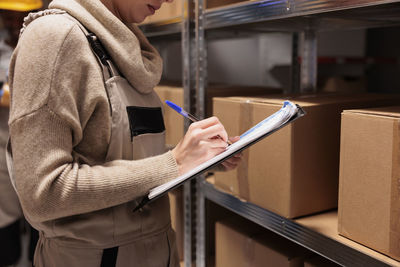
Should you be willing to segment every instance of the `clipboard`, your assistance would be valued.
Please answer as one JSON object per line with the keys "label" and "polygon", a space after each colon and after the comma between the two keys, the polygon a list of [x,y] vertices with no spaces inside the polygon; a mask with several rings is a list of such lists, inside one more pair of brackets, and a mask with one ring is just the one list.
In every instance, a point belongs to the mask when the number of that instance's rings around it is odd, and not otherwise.
{"label": "clipboard", "polygon": [[148,194],[144,196],[138,205],[133,211],[139,210],[148,203],[155,200],[171,190],[207,171],[229,158],[256,143],[275,132],[305,115],[306,113],[300,106],[289,101],[284,101],[281,109],[263,120],[248,130],[240,136],[240,140],[232,144],[223,152],[219,154],[186,173],[168,182],[154,188],[150,190]]}

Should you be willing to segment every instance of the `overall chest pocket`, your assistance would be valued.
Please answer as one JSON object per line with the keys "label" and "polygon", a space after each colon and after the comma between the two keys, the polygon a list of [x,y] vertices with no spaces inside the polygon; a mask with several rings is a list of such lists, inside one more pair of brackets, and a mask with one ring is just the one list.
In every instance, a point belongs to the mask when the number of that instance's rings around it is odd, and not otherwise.
{"label": "overall chest pocket", "polygon": [[126,107],[129,121],[130,132],[133,149],[133,159],[140,159],[153,156],[158,155],[164,152],[165,140],[165,127],[163,119],[161,107],[145,107],[130,106]]}

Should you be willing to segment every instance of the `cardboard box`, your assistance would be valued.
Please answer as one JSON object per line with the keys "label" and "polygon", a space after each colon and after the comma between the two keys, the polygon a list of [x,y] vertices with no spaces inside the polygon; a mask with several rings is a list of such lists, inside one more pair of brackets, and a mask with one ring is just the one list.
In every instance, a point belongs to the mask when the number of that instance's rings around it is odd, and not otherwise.
{"label": "cardboard box", "polygon": [[249,2],[245,0],[206,0],[205,4],[207,9],[208,9],[225,6],[242,2]]}
{"label": "cardboard box", "polygon": [[184,216],[183,193],[183,187],[179,187],[168,193],[170,201],[171,223],[172,227],[176,234],[176,241],[180,260],[184,260]]}
{"label": "cardboard box", "polygon": [[235,218],[235,221],[216,222],[216,267],[223,267],[227,266],[232,267],[255,266],[272,267],[283,267],[287,266],[294,267],[303,267],[304,259],[309,252],[294,243],[287,240],[275,234],[264,229],[259,230],[259,226],[253,224],[245,223]]}
{"label": "cardboard box", "polygon": [[184,101],[183,88],[181,87],[163,85],[159,85],[154,89],[159,96],[163,104],[164,110],[164,122],[166,130],[166,144],[171,147],[175,146],[181,140],[184,135],[184,117],[165,104],[165,100],[168,100],[182,107],[183,107]]}
{"label": "cardboard box", "polygon": [[183,0],[175,0],[171,3],[163,3],[160,9],[156,11],[154,15],[148,16],[142,24],[159,23],[168,23],[181,21],[183,14]]}
{"label": "cardboard box", "polygon": [[339,207],[338,228],[340,234],[400,261],[400,190],[399,184],[400,170],[400,106],[393,107],[359,110],[347,110],[342,113],[340,168]]}
{"label": "cardboard box", "polygon": [[366,91],[367,86],[367,82],[365,77],[363,77],[356,79],[346,79],[342,77],[329,77],[322,88],[323,93],[324,92],[335,92],[362,93]]}
{"label": "cardboard box", "polygon": [[363,107],[390,105],[399,101],[399,96],[371,94],[360,95],[337,95],[277,97],[261,98],[245,98],[235,97],[214,99],[214,114],[221,120],[230,136],[238,135],[244,131],[281,108],[283,100],[289,99],[303,107],[307,115],[259,142],[243,152],[243,160],[237,169],[229,172],[215,172],[215,186],[288,218],[293,218],[330,209],[337,207],[339,169],[340,123],[340,114],[345,109]]}
{"label": "cardboard box", "polygon": [[[205,96],[206,112],[206,117],[210,117],[212,114],[212,98],[224,96],[253,96],[269,94],[277,94],[282,92],[282,90],[273,88],[257,87],[232,86],[220,85],[213,85],[206,89]],[[164,105],[164,121],[166,129],[166,144],[170,146],[174,146],[181,140],[184,135],[184,117],[166,105]],[[169,100],[178,105],[184,108],[184,97],[183,88],[180,86],[175,86],[171,84],[161,84],[155,88],[155,90],[164,104],[165,100]]]}

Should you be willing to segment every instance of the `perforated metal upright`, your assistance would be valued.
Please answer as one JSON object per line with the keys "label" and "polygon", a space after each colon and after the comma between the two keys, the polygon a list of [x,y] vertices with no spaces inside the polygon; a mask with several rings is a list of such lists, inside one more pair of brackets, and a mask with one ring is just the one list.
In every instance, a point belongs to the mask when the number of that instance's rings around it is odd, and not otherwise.
{"label": "perforated metal upright", "polygon": [[[204,0],[197,0],[196,3],[195,21],[196,37],[195,45],[197,53],[196,76],[197,100],[196,102],[198,109],[197,115],[201,118],[205,118],[205,90],[207,86],[207,78],[208,74],[207,69],[207,44],[205,38],[204,16],[205,2]],[[204,180],[204,176],[196,178],[195,182],[197,186],[196,197],[197,208],[196,212],[197,216],[196,235],[196,266],[199,267],[206,262],[205,256],[206,255],[205,248],[205,209],[205,198],[199,184],[200,181]]]}
{"label": "perforated metal upright", "polygon": [[[174,19],[151,24],[141,25],[140,27],[146,36],[151,39],[164,40],[169,40],[172,36],[172,40],[176,40],[177,36],[181,41],[182,63],[182,84],[184,91],[184,109],[193,114],[199,114],[198,93],[196,82],[197,72],[198,56],[196,45],[195,9],[196,0],[183,0],[182,13],[181,19]],[[191,181],[183,184],[184,226],[184,263],[186,267],[192,266],[192,264],[195,260],[195,255],[196,249],[195,244],[196,240],[195,236],[196,230],[196,199],[197,185],[195,181]],[[190,124],[185,119],[185,131]]]}
{"label": "perforated metal upright", "polygon": [[[182,72],[184,95],[184,109],[193,114],[197,114],[196,95],[196,64],[198,56],[195,47],[195,16],[194,12],[195,8],[195,0],[184,0],[182,24],[182,59],[183,63]],[[194,257],[195,247],[194,243],[195,239],[196,207],[196,185],[195,181],[189,181],[184,184],[183,188],[184,220],[184,263],[185,267],[190,267],[195,259]],[[189,122],[185,119],[185,132],[189,126]]]}
{"label": "perforated metal upright", "polygon": [[302,45],[302,49],[301,53],[302,57],[300,72],[300,91],[304,93],[309,92],[316,92],[317,86],[317,39],[316,30],[312,28],[308,28],[301,32],[302,40],[301,38]]}

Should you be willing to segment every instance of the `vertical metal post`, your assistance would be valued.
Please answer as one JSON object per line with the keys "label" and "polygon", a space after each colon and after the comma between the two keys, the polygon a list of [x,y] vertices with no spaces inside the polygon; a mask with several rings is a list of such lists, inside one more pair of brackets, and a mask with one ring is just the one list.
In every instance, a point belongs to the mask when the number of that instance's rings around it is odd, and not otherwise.
{"label": "vertical metal post", "polygon": [[316,92],[317,86],[317,38],[316,31],[312,29],[308,29],[303,32],[302,45],[302,52],[301,71],[300,88],[301,92]]}
{"label": "vertical metal post", "polygon": [[191,213],[192,207],[190,182],[188,182],[184,184],[184,188],[183,192],[184,196],[183,202],[184,206],[184,266],[187,267],[191,267],[192,265],[192,211]]}
{"label": "vertical metal post", "polygon": [[205,116],[205,91],[207,84],[207,47],[205,37],[205,31],[204,27],[205,23],[204,14],[204,0],[196,0],[195,17],[195,23],[196,41],[197,59],[196,78],[197,100],[197,116],[203,119]]}
{"label": "vertical metal post", "polygon": [[196,267],[205,267],[206,265],[206,226],[205,203],[205,197],[203,192],[200,186],[200,182],[205,179],[204,177],[200,177],[196,179],[197,183],[197,195],[196,193],[197,200],[196,213],[197,213],[196,236]]}
{"label": "vertical metal post", "polygon": [[[183,73],[184,103],[184,109],[195,114],[196,102],[195,98],[196,94],[195,86],[196,76],[196,58],[197,58],[195,46],[194,17],[194,0],[185,0],[184,3],[182,13],[182,47]],[[184,184],[183,192],[184,216],[184,263],[185,267],[191,267],[194,259],[194,248],[195,250],[193,235],[194,228],[193,226],[195,222],[193,210],[194,210],[194,205],[192,188],[193,182],[188,182]],[[189,122],[185,119],[185,132],[189,126]]]}
{"label": "vertical metal post", "polygon": [[[207,85],[207,46],[205,38],[205,20],[204,16],[205,2],[204,0],[196,0],[195,15],[196,45],[197,55],[196,78],[197,99],[196,103],[197,109],[197,117],[204,119],[206,114],[205,107],[205,92]],[[204,179],[204,175],[196,178],[196,245],[196,267],[204,267],[206,264],[206,232],[205,203],[205,199],[199,183]]]}
{"label": "vertical metal post", "polygon": [[292,35],[292,54],[291,75],[291,86],[283,93],[296,93],[300,92],[300,71],[299,50],[299,33],[295,31]]}
{"label": "vertical metal post", "polygon": [[[184,109],[194,114],[196,110],[196,87],[195,89],[196,81],[196,63],[197,55],[195,47],[196,43],[195,41],[194,18],[194,0],[185,0],[183,7],[182,30],[182,43],[183,75],[184,101]],[[185,120],[185,131],[189,125],[188,120]]]}

